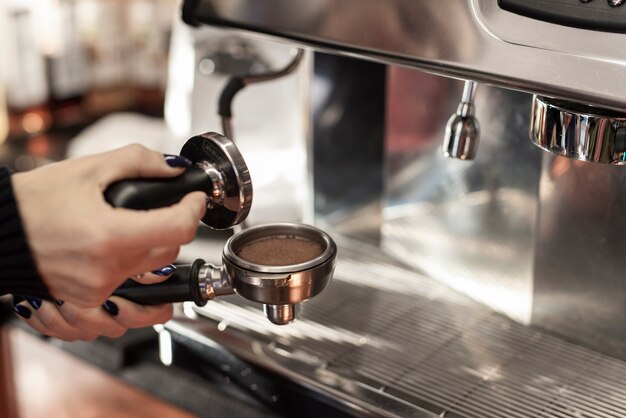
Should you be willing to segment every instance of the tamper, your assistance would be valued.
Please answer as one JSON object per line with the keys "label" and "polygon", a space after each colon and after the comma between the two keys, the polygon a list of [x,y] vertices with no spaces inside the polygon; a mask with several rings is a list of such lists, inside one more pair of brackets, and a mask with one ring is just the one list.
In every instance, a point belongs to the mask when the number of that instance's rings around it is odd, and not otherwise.
{"label": "tamper", "polygon": [[188,139],[180,153],[194,164],[179,176],[172,178],[122,180],[111,185],[104,193],[106,199],[112,206],[145,210],[172,205],[189,193],[195,191],[203,191],[209,196],[207,211],[201,222],[214,229],[226,229],[243,221],[249,213],[253,195],[251,179],[246,163],[234,143],[225,137],[216,133],[205,133]]}
{"label": "tamper", "polygon": [[[328,234],[312,226],[292,223],[279,223],[259,226],[244,230],[230,237],[223,250],[221,266],[214,266],[198,259],[189,265],[178,266],[176,271],[163,283],[144,285],[129,279],[113,294],[141,304],[155,304],[190,301],[202,306],[215,297],[235,293],[246,299],[262,304],[266,315],[271,322],[282,325],[292,322],[297,317],[298,305],[323,291],[330,283],[335,265],[337,246]],[[105,193],[106,200],[114,206],[135,209],[150,209],[174,204],[191,191],[204,191],[209,196],[207,212],[202,221],[211,228],[224,229],[242,222],[248,215],[252,200],[252,186],[248,169],[236,146],[224,136],[214,133],[206,133],[189,139],[181,150],[181,154],[192,161],[193,166],[174,179],[140,179],[124,180],[111,185]]]}
{"label": "tamper", "polygon": [[145,285],[129,280],[113,293],[140,304],[155,304],[185,301],[194,301],[199,307],[218,296],[236,294],[246,299],[262,304],[266,316],[274,324],[285,325],[297,318],[298,304],[319,294],[330,284],[335,265],[337,250],[336,244],[328,234],[312,226],[292,223],[278,223],[259,226],[244,230],[232,236],[224,246],[221,266],[215,266],[198,259],[190,265],[181,266],[163,283]]}

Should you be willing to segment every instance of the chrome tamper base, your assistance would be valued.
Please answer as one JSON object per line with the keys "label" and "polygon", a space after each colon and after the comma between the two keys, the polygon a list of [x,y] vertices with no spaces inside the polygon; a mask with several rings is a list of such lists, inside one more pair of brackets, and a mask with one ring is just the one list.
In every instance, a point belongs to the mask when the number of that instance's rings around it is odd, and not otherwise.
{"label": "chrome tamper base", "polygon": [[530,139],[535,145],[556,155],[589,162],[617,165],[626,165],[626,115],[612,110],[594,107],[537,96],[533,97],[530,131]]}

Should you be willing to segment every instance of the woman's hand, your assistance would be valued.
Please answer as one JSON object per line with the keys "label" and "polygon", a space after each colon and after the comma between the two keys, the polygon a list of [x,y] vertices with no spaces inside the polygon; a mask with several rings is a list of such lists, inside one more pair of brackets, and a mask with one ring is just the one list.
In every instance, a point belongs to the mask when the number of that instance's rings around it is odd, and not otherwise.
{"label": "woman's hand", "polygon": [[[46,314],[52,315],[52,311],[73,313],[80,308],[98,308],[84,311],[87,317],[101,318],[100,307],[120,284],[128,278],[173,262],[177,257],[180,245],[190,242],[194,237],[199,221],[206,211],[206,194],[199,192],[191,193],[171,207],[142,211],[111,207],[104,199],[103,193],[111,183],[119,180],[143,177],[170,177],[182,174],[184,157],[173,157],[167,162],[163,155],[139,145],[132,145],[114,151],[73,160],[68,160],[12,176],[13,188],[26,234],[39,272],[52,296],[66,303],[61,308],[44,303]],[[123,321],[134,312],[142,319],[141,324],[157,319],[155,308],[141,308],[124,301],[119,308],[128,308],[118,319]],[[70,314],[70,318],[76,323],[76,315]],[[138,325],[130,322],[126,325]]]}
{"label": "woman's hand", "polygon": [[[167,322],[172,316],[172,304],[145,306],[136,304],[122,298],[114,296],[108,299],[101,307],[93,308],[84,308],[71,303],[62,301],[52,302],[39,299],[28,299],[15,305],[14,310],[23,321],[42,334],[68,341],[80,340],[85,341],[91,341],[100,336],[115,338],[121,337],[130,328],[140,328]],[[147,273],[138,276],[137,280],[144,284],[157,283],[168,278],[162,274]],[[160,270],[170,274],[174,268],[169,266]]]}

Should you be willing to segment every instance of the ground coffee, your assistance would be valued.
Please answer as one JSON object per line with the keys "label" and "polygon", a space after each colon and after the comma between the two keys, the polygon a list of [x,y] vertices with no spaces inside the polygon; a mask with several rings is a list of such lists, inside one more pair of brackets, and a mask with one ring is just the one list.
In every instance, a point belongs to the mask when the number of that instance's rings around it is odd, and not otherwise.
{"label": "ground coffee", "polygon": [[249,262],[267,266],[282,266],[302,263],[307,262],[319,256],[323,253],[323,248],[319,243],[308,239],[286,236],[278,236],[274,237],[258,239],[245,244],[236,254],[241,258]]}

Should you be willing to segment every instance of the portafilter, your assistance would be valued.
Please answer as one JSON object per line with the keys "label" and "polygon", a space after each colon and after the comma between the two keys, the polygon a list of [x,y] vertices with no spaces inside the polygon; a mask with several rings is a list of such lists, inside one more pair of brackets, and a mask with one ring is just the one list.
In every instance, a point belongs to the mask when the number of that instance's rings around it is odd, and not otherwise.
{"label": "portafilter", "polygon": [[[263,304],[265,314],[272,323],[283,325],[291,322],[297,317],[298,305],[323,291],[331,282],[337,251],[335,243],[328,234],[312,226],[289,223],[280,223],[259,226],[244,230],[232,236],[224,246],[221,266],[215,266],[198,259],[189,265],[177,266],[177,270],[163,283],[144,285],[129,279],[113,294],[141,304],[155,304],[190,301],[202,306],[215,297],[235,293],[249,300]],[[120,181],[110,186],[105,192],[105,198],[112,206],[144,210],[176,204],[184,195],[194,191],[203,191],[208,195],[206,215],[201,220],[208,226],[217,229],[226,229],[242,222],[249,215],[252,199],[252,184],[246,163],[234,143],[223,136],[215,133],[207,133],[188,139],[180,153],[194,164],[178,177],[162,179],[133,179]]]}
{"label": "portafilter", "polygon": [[114,294],[141,304],[155,304],[185,301],[192,301],[199,306],[203,306],[210,300],[218,296],[236,294],[251,301],[263,304],[264,313],[271,322],[278,325],[285,325],[297,318],[298,304],[318,295],[330,284],[335,265],[337,246],[328,234],[312,226],[292,223],[279,223],[258,226],[244,230],[230,237],[224,246],[221,266],[215,266],[197,258],[191,265],[177,266],[177,270],[163,283],[144,285],[128,279]]}

